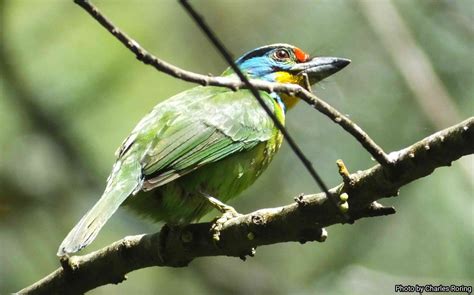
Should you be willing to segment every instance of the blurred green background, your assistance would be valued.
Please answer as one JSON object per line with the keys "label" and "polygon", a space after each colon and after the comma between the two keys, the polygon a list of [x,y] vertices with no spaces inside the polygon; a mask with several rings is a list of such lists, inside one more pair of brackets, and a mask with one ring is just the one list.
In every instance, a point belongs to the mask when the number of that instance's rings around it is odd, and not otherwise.
{"label": "blurred green background", "polygon": [[[0,294],[14,292],[38,280],[59,266],[56,250],[65,235],[100,195],[114,159],[114,151],[135,125],[155,104],[194,85],[169,77],[142,64],[94,20],[70,0],[0,0]],[[359,124],[387,151],[398,150],[440,129],[473,115],[474,105],[474,1],[428,1],[269,1],[195,1],[194,5],[236,56],[261,45],[282,42],[295,44],[311,54],[345,57],[354,61],[349,67],[315,87],[315,92]],[[222,257],[199,259],[186,268],[149,268],[130,273],[127,281],[117,286],[107,286],[92,290],[90,294],[318,294],[393,294],[394,283],[443,284],[461,283],[473,285],[474,238],[473,160],[471,156],[403,188],[398,198],[382,200],[384,204],[397,206],[397,215],[330,227],[326,243],[288,243],[259,248],[255,257],[243,262],[238,259]],[[202,73],[220,74],[227,66],[176,1],[96,1],[95,4],[121,28],[156,56],[183,68]],[[376,164],[353,138],[318,112],[301,103],[288,114],[287,126],[330,187],[340,183],[335,161],[341,157],[352,171],[366,169]],[[267,172],[233,204],[242,213],[266,207],[288,204],[301,192],[310,193],[320,191],[285,144]],[[161,225],[142,220],[121,209],[108,223],[97,239],[84,253],[98,249],[127,235],[158,231]],[[426,91],[426,85],[445,89],[444,104],[438,105],[433,94]],[[438,118],[448,107],[456,111],[444,121]],[[422,106],[422,100],[439,109],[434,112]],[[425,80],[427,72],[437,79]],[[420,61],[428,62],[428,67],[420,67]]]}

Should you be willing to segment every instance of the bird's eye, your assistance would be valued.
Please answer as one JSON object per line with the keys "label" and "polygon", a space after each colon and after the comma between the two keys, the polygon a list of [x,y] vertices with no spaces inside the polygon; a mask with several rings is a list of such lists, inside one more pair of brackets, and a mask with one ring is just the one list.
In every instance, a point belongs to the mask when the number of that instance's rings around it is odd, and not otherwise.
{"label": "bird's eye", "polygon": [[275,59],[280,60],[285,60],[290,58],[290,56],[288,52],[289,51],[287,51],[283,49],[278,49],[280,50],[275,51],[274,55]]}

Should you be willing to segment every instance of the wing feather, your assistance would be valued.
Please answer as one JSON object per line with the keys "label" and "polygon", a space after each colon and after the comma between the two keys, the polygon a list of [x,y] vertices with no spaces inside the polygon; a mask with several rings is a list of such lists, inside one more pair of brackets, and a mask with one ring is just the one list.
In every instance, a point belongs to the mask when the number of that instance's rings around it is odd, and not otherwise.
{"label": "wing feather", "polygon": [[[259,143],[269,140],[273,133],[273,123],[252,95],[247,89],[235,92],[223,88],[213,87],[196,87],[170,99],[156,106],[153,111],[142,120],[123,144],[118,153],[121,158],[127,151],[141,153],[141,159],[142,170],[147,183],[143,184],[145,190],[162,185],[190,172],[206,164],[218,161],[235,153],[253,148]],[[262,92],[263,97],[270,108],[274,109],[275,105],[271,97],[267,93]]]}

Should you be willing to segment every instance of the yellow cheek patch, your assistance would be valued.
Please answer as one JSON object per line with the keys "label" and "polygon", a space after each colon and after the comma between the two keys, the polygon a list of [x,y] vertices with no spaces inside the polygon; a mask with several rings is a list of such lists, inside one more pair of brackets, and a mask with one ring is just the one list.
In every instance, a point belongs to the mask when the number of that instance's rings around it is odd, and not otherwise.
{"label": "yellow cheek patch", "polygon": [[[295,75],[293,75],[287,72],[277,72],[276,75],[276,81],[280,83],[286,83],[297,84],[301,86],[303,86],[303,77]],[[288,95],[288,94],[281,93],[280,96],[287,109],[289,109],[293,107],[299,100],[297,97]]]}
{"label": "yellow cheek patch", "polygon": [[302,85],[303,79],[301,76],[294,75],[287,72],[282,72],[284,71],[280,72],[276,72],[276,81],[280,83],[289,83]]}

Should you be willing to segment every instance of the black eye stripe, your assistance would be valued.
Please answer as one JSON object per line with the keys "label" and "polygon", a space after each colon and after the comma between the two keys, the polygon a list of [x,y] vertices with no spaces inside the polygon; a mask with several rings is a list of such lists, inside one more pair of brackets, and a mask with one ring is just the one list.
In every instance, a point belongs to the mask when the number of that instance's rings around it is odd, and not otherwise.
{"label": "black eye stripe", "polygon": [[274,49],[272,48],[261,48],[261,49],[254,51],[253,51],[241,58],[241,60],[242,62],[250,59],[255,57],[262,56],[269,52],[270,51]]}
{"label": "black eye stripe", "polygon": [[[246,55],[245,55],[240,59],[242,63],[243,62],[252,58],[260,56],[263,56],[268,53],[275,50],[276,49],[286,50],[289,54],[289,52],[288,48],[283,47],[280,45],[278,46],[266,46],[254,51],[250,52]],[[291,58],[291,53],[290,56]]]}

